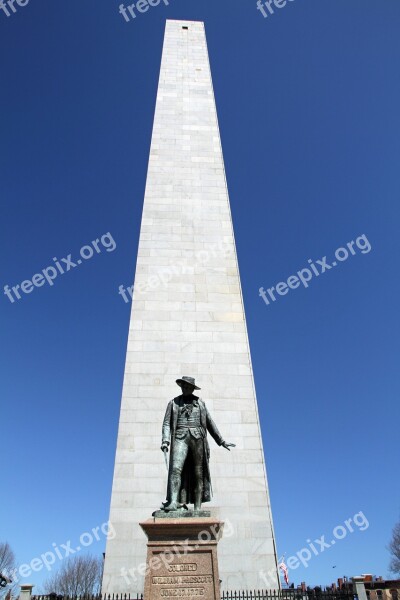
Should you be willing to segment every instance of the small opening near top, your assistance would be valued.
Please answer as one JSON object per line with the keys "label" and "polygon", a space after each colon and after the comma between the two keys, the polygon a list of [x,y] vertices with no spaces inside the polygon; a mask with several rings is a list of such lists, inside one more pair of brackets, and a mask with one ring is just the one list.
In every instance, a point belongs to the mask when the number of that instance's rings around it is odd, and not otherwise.
{"label": "small opening near top", "polygon": [[188,26],[182,26],[182,29],[188,30]]}

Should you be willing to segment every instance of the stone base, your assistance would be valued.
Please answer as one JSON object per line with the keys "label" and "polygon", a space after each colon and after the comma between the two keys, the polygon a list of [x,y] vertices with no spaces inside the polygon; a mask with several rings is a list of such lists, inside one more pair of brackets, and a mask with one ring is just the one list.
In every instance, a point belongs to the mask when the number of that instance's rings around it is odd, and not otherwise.
{"label": "stone base", "polygon": [[168,518],[172,519],[179,518],[192,518],[207,517],[211,517],[211,511],[207,510],[197,510],[199,511],[192,510],[185,508],[174,511],[158,510],[152,513],[152,516],[156,518]]}
{"label": "stone base", "polygon": [[220,600],[220,586],[217,553],[217,544],[222,535],[223,522],[211,517],[189,517],[183,518],[180,514],[179,518],[153,518],[139,524],[148,538],[144,600],[170,600],[174,598],[201,600]]}

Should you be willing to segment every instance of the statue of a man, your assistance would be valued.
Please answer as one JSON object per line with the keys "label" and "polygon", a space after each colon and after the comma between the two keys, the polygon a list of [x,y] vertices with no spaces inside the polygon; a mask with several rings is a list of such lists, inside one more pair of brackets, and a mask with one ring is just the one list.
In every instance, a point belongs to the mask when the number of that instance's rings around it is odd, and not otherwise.
{"label": "statue of a man", "polygon": [[210,501],[212,496],[209,463],[210,452],[207,437],[207,430],[211,435],[218,445],[230,450],[235,444],[225,442],[212,419],[204,402],[192,393],[200,388],[196,386],[194,378],[185,376],[175,381],[182,388],[182,394],[169,402],[163,422],[161,450],[166,453],[170,445],[170,457],[168,477],[167,500],[163,507],[166,512],[180,509],[183,505],[193,503],[195,511],[200,510],[202,502]]}

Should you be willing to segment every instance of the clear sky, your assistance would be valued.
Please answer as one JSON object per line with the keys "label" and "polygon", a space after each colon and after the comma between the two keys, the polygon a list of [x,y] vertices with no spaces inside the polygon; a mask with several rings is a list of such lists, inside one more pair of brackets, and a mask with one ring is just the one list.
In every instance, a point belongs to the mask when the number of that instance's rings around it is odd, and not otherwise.
{"label": "clear sky", "polygon": [[[293,0],[265,18],[253,0],[169,0],[127,22],[118,11],[120,0],[31,0],[9,16],[0,8],[1,103],[1,287],[18,285],[55,263],[70,269],[51,283],[37,278],[38,287],[26,285],[20,299],[1,294],[1,461],[0,540],[8,540],[22,564],[70,540],[75,548],[80,535],[105,522],[108,516],[130,306],[118,294],[119,285],[130,286],[133,279],[165,19],[205,20],[229,188],[262,426],[278,552],[289,557],[322,536],[330,543],[335,528],[362,511],[370,526],[359,527],[289,574],[294,583],[329,584],[339,576],[366,573],[388,576],[388,543],[393,525],[400,518],[399,451],[399,306],[400,4],[397,0]],[[267,304],[258,294],[312,265],[325,272],[294,289],[286,288]],[[75,268],[60,260],[109,232],[93,256]],[[333,268],[335,250],[363,236],[344,260],[344,250]],[[104,551],[103,534],[87,551],[95,553]],[[47,573],[43,570],[26,578],[39,585]],[[326,255],[330,270],[315,262]]]}

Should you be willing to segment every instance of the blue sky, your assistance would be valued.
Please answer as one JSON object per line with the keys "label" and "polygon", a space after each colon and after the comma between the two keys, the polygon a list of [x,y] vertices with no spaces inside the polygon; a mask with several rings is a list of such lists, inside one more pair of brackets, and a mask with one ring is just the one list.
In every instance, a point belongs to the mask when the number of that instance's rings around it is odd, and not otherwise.
{"label": "blue sky", "polygon": [[[87,261],[13,301],[1,294],[1,365],[0,392],[2,400],[0,540],[8,540],[22,564],[71,539],[107,521],[130,308],[117,293],[119,284],[130,285],[133,279],[165,19],[205,20],[229,188],[259,403],[278,551],[289,557],[323,534],[330,542],[333,529],[362,510],[369,523],[368,529],[355,531],[289,574],[295,583],[328,584],[339,576],[366,573],[388,575],[388,544],[393,524],[400,518],[398,425],[399,421],[399,245],[399,209],[400,3],[395,0],[294,0],[265,19],[252,0],[169,0],[128,22],[118,12],[119,0],[31,1],[9,17],[0,9],[1,97],[1,287],[19,284],[62,258],[109,232],[117,247],[103,246]],[[336,249],[364,234],[372,250],[358,251],[330,270],[267,305],[258,294],[259,287],[270,288],[324,256],[332,263]],[[100,554],[104,548],[104,536],[88,550]],[[42,571],[27,577],[39,586],[46,574]]]}

